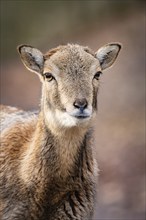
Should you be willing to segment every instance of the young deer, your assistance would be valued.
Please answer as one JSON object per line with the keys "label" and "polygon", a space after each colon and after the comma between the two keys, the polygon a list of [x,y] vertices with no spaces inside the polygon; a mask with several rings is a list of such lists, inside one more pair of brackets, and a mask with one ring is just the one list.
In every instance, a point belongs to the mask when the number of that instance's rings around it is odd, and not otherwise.
{"label": "young deer", "polygon": [[18,49],[21,58],[25,66],[31,71],[37,73],[42,83],[42,90],[41,109],[39,113],[35,112],[26,112],[15,108],[2,106],[0,115],[1,117],[1,162],[0,166],[1,172],[0,185],[1,189],[0,194],[0,201],[1,220],[89,220],[92,218],[95,200],[96,188],[97,167],[92,144],[92,133],[91,124],[95,117],[97,109],[97,95],[99,84],[99,78],[103,70],[107,68],[113,64],[121,48],[120,44],[116,43],[111,43],[101,48],[95,53],[86,47],[69,44],[65,46],[60,46],[51,50],[44,55],[37,49],[26,45],[19,46]]}

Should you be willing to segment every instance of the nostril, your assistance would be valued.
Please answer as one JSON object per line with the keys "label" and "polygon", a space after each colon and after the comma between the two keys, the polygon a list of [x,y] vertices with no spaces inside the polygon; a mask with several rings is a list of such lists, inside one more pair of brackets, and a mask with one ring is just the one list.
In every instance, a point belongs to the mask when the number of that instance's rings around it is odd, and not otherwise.
{"label": "nostril", "polygon": [[84,110],[88,105],[88,103],[86,99],[84,98],[80,99],[76,99],[73,105],[77,108]]}

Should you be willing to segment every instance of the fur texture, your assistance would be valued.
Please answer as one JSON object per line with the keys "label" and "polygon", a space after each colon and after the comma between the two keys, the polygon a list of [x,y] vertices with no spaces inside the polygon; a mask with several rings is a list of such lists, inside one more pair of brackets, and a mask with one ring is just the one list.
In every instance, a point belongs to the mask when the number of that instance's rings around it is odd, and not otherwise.
{"label": "fur texture", "polygon": [[[61,46],[48,52],[44,56],[39,50],[29,46],[21,45],[18,50],[24,64],[29,70],[37,73],[41,79],[42,85],[42,93],[41,108],[40,112],[26,112],[15,108],[3,106],[1,108],[1,131],[0,190],[0,220],[7,220],[88,220],[92,218],[94,207],[96,190],[97,168],[92,141],[92,132],[91,125],[97,110],[97,95],[99,84],[98,79],[102,69],[100,61],[89,49],[78,45],[70,45]],[[119,48],[119,44],[115,44],[116,49]],[[101,55],[103,56],[103,50]]]}

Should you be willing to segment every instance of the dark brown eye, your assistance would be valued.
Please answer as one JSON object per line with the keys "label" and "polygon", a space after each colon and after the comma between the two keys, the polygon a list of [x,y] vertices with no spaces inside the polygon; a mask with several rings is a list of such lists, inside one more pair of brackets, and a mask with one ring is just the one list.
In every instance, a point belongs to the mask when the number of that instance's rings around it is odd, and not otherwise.
{"label": "dark brown eye", "polygon": [[44,74],[44,76],[47,80],[48,81],[50,82],[51,81],[54,79],[55,79],[53,75],[51,73],[47,72]]}
{"label": "dark brown eye", "polygon": [[95,73],[97,74],[94,75],[94,79],[99,80],[99,78],[102,73],[103,72],[99,71]]}

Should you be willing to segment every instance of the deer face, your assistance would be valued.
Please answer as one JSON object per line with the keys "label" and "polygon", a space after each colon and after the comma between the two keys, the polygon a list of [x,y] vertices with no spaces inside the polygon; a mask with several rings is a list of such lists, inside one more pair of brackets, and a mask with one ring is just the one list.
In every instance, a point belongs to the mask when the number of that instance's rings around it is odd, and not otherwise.
{"label": "deer face", "polygon": [[94,117],[97,109],[97,95],[99,84],[99,78],[102,72],[102,70],[112,65],[116,58],[119,52],[121,46],[118,44],[110,44],[105,46],[100,49],[94,54],[87,48],[77,45],[70,45],[61,46],[48,52],[47,54],[43,55],[39,50],[32,47],[23,45],[18,48],[23,62],[28,69],[38,74],[40,78],[43,85],[42,90],[42,109],[46,118],[48,122],[56,123],[62,127],[70,127],[84,125],[88,124],[90,120]]}

